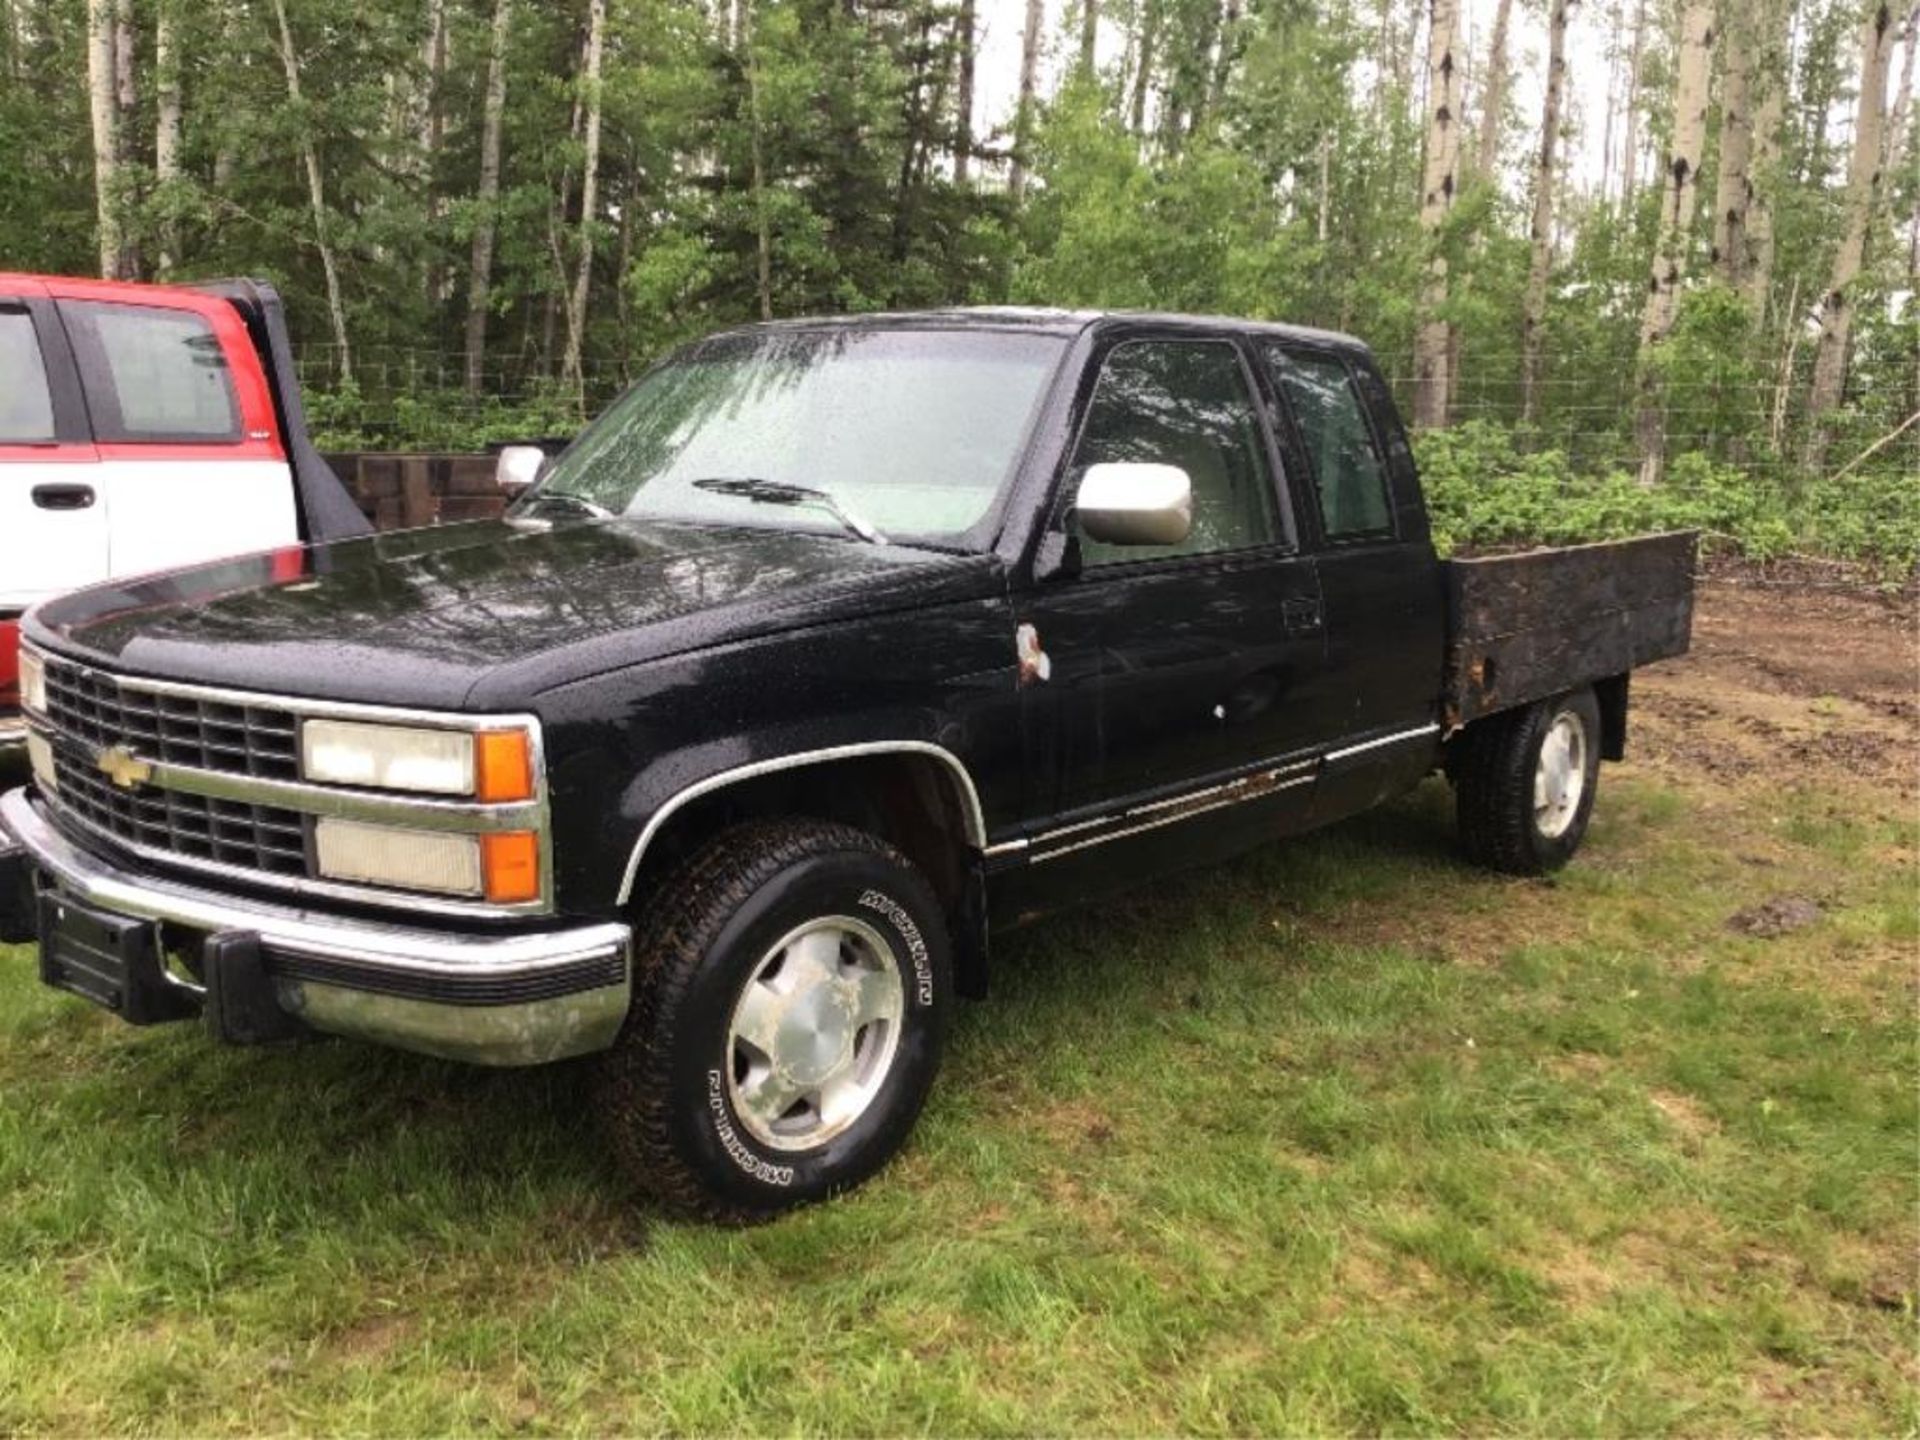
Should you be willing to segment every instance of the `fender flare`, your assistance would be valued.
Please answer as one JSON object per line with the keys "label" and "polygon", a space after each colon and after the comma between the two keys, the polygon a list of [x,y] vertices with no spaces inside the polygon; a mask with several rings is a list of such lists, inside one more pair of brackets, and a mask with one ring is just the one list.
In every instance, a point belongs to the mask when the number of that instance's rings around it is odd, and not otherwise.
{"label": "fender flare", "polygon": [[723,788],[782,771],[878,755],[904,754],[928,757],[943,764],[960,800],[967,842],[976,852],[986,848],[986,828],[977,789],[964,763],[952,751],[929,741],[889,740],[855,743],[773,757],[724,770],[681,788],[660,805],[647,820],[628,858],[615,904],[624,908],[630,902],[637,877],[647,849],[674,814],[692,802]]}

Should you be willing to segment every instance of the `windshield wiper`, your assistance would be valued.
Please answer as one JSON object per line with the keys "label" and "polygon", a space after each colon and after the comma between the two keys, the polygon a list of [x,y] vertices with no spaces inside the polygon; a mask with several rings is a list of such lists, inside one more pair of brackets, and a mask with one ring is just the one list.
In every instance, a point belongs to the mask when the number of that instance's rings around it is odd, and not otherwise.
{"label": "windshield wiper", "polygon": [[883,534],[829,493],[812,487],[752,477],[729,478],[713,477],[691,481],[694,488],[713,493],[740,496],[761,503],[794,506],[812,506],[826,510],[838,519],[846,529],[868,543],[883,545],[889,543]]}
{"label": "windshield wiper", "polygon": [[532,508],[543,503],[572,508],[595,518],[614,518],[614,512],[585,497],[572,492],[540,489],[529,494],[523,502],[523,508]]}

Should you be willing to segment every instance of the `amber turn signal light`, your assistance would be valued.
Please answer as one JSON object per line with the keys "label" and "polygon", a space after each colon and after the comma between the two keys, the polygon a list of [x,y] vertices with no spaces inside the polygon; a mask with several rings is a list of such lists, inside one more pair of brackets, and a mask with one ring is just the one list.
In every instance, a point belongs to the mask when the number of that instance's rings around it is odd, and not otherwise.
{"label": "amber turn signal light", "polygon": [[481,731],[474,736],[475,798],[483,802],[511,802],[532,799],[534,791],[533,766],[529,736],[525,730]]}
{"label": "amber turn signal light", "polygon": [[537,900],[541,894],[539,849],[537,835],[531,831],[503,831],[482,835],[482,873],[486,900],[496,903],[520,903]]}

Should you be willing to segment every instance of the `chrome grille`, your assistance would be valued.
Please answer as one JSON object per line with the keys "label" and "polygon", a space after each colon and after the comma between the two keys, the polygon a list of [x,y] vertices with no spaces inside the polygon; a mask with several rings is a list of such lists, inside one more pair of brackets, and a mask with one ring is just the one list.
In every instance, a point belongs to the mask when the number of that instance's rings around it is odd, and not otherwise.
{"label": "chrome grille", "polygon": [[207,797],[159,787],[119,788],[97,767],[99,753],[115,746],[143,759],[238,775],[291,780],[298,777],[297,721],[289,710],[203,698],[109,674],[47,656],[44,665],[58,808],[105,836],[150,850],[278,875],[307,876],[306,818],[295,810]]}
{"label": "chrome grille", "polygon": [[144,687],[140,683],[48,657],[45,667],[49,719],[60,733],[96,750],[120,745],[145,758],[222,772],[284,780],[298,779],[297,723],[292,713],[276,707],[232,704]]}
{"label": "chrome grille", "polygon": [[111,838],[177,855],[276,874],[303,877],[307,874],[305,821],[301,814],[285,809],[209,798],[177,791],[148,788],[125,790],[117,787],[95,767],[91,755],[58,738],[53,745],[57,807]]}

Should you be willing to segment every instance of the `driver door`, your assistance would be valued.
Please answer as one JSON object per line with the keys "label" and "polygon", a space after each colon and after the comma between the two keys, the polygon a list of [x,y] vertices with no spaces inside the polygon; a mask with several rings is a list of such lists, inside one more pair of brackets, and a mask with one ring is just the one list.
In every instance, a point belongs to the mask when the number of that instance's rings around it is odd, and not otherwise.
{"label": "driver door", "polygon": [[1178,465],[1192,481],[1193,524],[1186,539],[1174,545],[1104,545],[1067,528],[1080,563],[1031,591],[1020,608],[1047,659],[1047,678],[1031,687],[1050,751],[1038,772],[1053,779],[1052,816],[1037,824],[1026,854],[1032,863],[1085,856],[1107,881],[1163,865],[1165,844],[1197,861],[1303,824],[1312,794],[1324,641],[1315,564],[1297,548],[1276,452],[1246,358],[1234,340],[1186,333],[1121,340],[1105,356],[1063,484],[1072,494],[1089,465],[1118,460]]}

